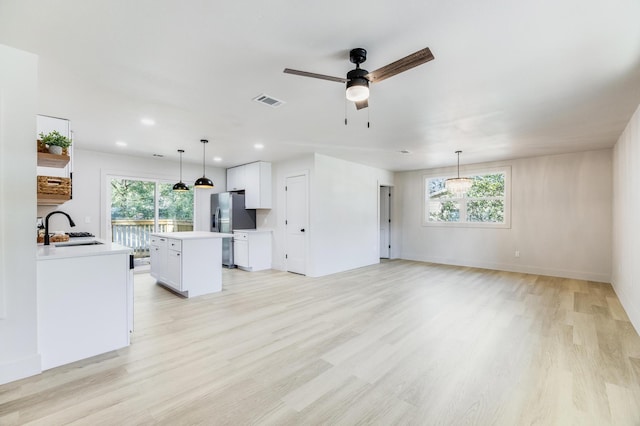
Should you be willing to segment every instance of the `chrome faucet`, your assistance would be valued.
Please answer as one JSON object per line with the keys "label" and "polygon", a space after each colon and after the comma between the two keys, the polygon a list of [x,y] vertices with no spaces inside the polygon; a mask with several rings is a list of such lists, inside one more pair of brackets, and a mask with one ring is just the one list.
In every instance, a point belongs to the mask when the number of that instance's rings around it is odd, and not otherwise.
{"label": "chrome faucet", "polygon": [[44,226],[44,234],[45,232],[44,239],[44,245],[50,245],[49,228],[49,219],[52,215],[57,214],[62,214],[67,217],[68,220],[71,227],[75,227],[75,223],[74,222],[68,214],[62,211],[54,211],[50,213],[45,217]]}

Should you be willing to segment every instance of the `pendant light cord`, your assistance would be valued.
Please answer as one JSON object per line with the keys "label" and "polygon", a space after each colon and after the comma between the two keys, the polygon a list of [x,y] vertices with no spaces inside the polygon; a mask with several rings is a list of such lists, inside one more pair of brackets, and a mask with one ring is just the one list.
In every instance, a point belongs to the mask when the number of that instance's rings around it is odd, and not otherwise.
{"label": "pendant light cord", "polygon": [[180,182],[182,182],[182,156],[184,151],[182,150],[180,150]]}
{"label": "pendant light cord", "polygon": [[205,177],[205,157],[206,153],[205,149],[206,147],[206,143],[204,142],[202,142],[203,148],[203,177]]}

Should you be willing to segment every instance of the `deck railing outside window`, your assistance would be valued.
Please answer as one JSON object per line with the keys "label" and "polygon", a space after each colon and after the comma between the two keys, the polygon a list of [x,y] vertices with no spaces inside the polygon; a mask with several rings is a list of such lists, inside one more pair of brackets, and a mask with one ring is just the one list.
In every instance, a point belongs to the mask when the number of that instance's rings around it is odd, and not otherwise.
{"label": "deck railing outside window", "polygon": [[[134,257],[138,258],[149,256],[150,233],[154,233],[154,220],[130,220],[112,220],[111,224],[112,228],[112,241],[131,248],[134,250]],[[172,232],[193,231],[193,222],[168,219],[160,219],[158,222],[158,232]]]}

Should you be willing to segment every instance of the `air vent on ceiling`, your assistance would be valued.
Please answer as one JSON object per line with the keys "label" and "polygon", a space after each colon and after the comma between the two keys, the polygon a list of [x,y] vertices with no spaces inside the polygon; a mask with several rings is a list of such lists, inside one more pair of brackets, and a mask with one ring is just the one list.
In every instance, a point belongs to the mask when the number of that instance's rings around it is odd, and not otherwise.
{"label": "air vent on ceiling", "polygon": [[285,102],[274,98],[270,96],[265,94],[262,94],[253,99],[253,100],[257,102],[261,103],[273,108],[277,108],[278,107],[285,103]]}

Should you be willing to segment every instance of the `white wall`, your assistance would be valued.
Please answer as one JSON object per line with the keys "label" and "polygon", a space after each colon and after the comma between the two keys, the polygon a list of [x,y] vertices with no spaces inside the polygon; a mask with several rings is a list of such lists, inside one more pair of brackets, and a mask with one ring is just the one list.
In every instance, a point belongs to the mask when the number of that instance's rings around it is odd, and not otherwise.
{"label": "white wall", "polygon": [[636,330],[640,333],[640,222],[639,218],[640,208],[640,106],[630,121],[614,148],[613,153],[613,259],[612,284],[619,298]]}
{"label": "white wall", "polygon": [[[86,231],[105,239],[103,221],[106,215],[104,209],[105,189],[103,180],[105,173],[135,177],[161,179],[176,183],[179,179],[179,161],[168,160],[161,158],[146,158],[102,153],[80,149],[76,146],[74,150],[73,193],[73,199],[57,207],[43,206],[38,206],[38,216],[45,216],[48,212],[58,209],[69,213],[76,223],[75,231]],[[210,193],[225,192],[226,182],[226,173],[225,169],[206,166],[206,176],[213,180],[215,187],[211,190],[195,189],[195,230],[210,230],[209,225]],[[202,166],[183,163],[183,182],[192,183],[202,175]],[[50,229],[67,231],[71,230],[63,216],[57,215],[51,218]]]}
{"label": "white wall", "polygon": [[36,266],[35,224],[36,200],[36,146],[35,142],[37,91],[37,56],[0,45],[0,384],[36,374],[41,371],[37,345]]}
{"label": "white wall", "polygon": [[369,265],[379,263],[379,185],[393,185],[393,173],[384,170],[326,156],[315,154],[315,176],[311,183],[310,211],[311,251],[313,258],[308,276],[321,276]]}
{"label": "white wall", "polygon": [[[599,150],[578,153],[522,159],[507,162],[470,165],[466,168],[492,167],[510,164],[512,176],[511,229],[434,227],[421,225],[422,205],[424,201],[423,171],[396,173],[396,212],[401,222],[401,258],[555,276],[609,282],[611,278],[611,246],[612,150]],[[452,168],[435,171],[451,172]],[[514,257],[517,249],[521,257]],[[462,174],[466,167],[461,167]]]}
{"label": "white wall", "polygon": [[257,216],[258,228],[273,228],[273,255],[272,268],[284,271],[286,267],[285,258],[285,182],[287,177],[306,173],[309,181],[309,216],[307,256],[307,275],[313,277],[321,276],[372,264],[379,262],[379,245],[378,241],[379,227],[379,185],[393,185],[393,173],[386,171],[318,154],[314,154],[272,164],[274,210],[259,210]]}

